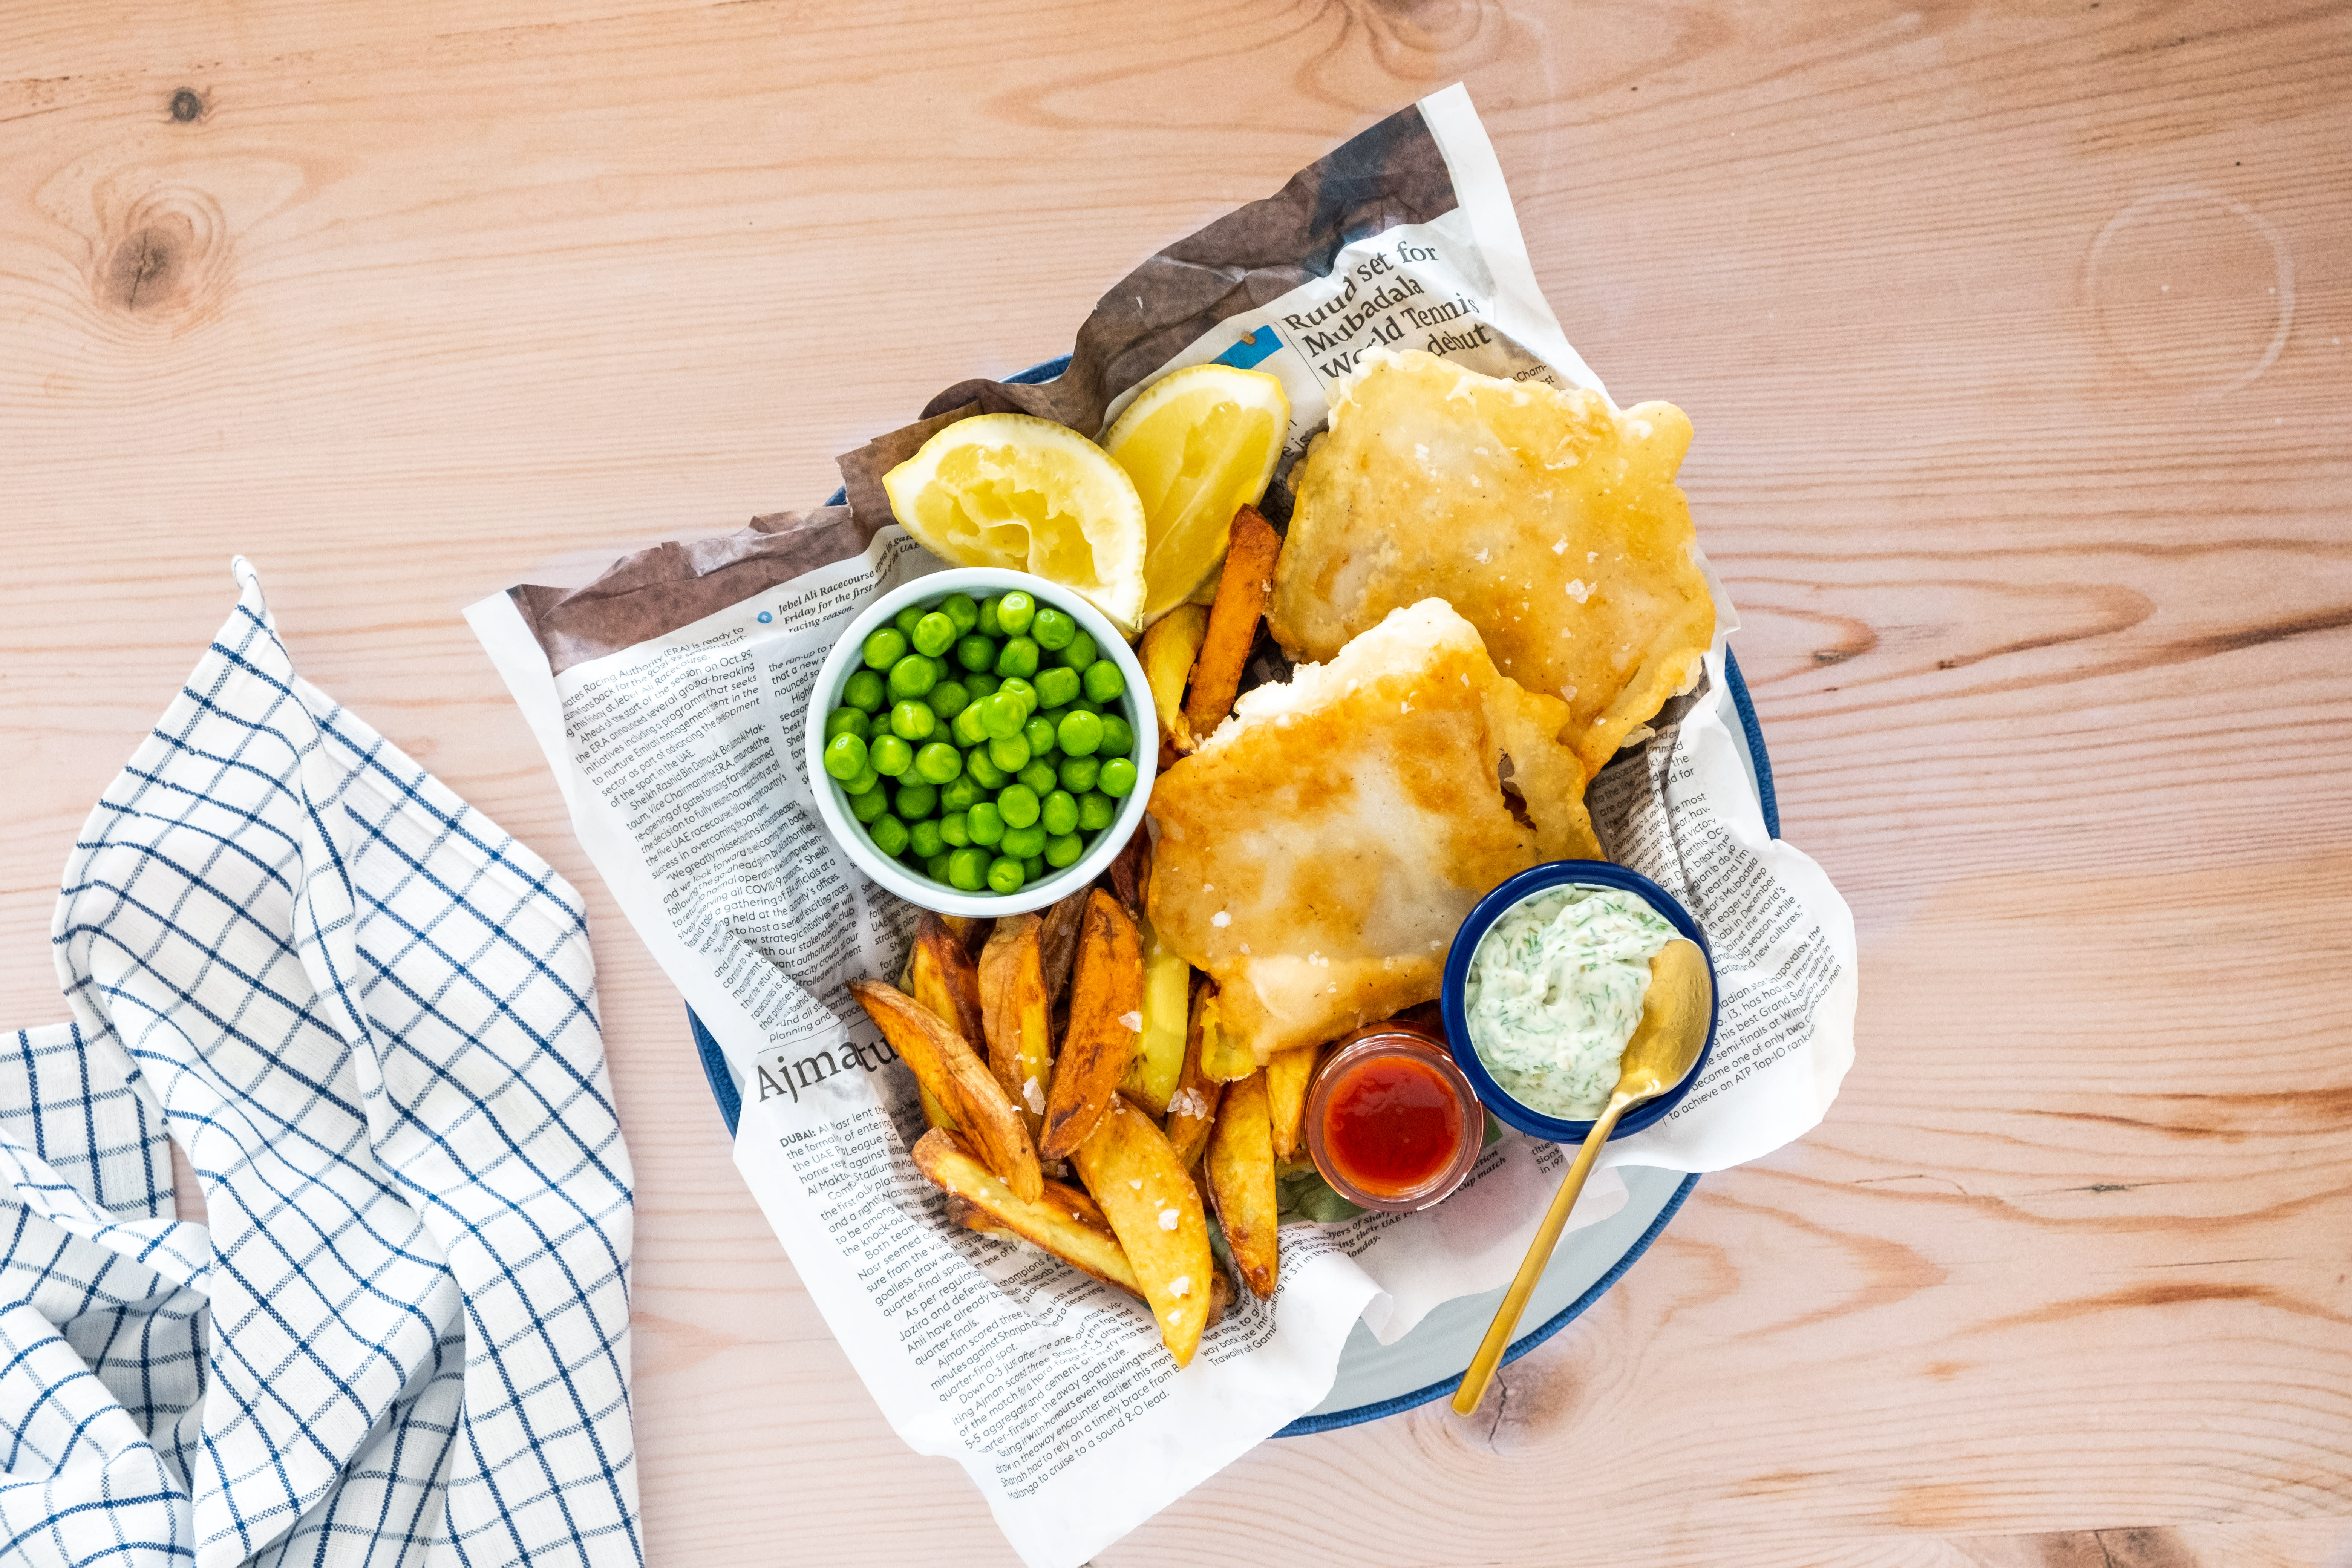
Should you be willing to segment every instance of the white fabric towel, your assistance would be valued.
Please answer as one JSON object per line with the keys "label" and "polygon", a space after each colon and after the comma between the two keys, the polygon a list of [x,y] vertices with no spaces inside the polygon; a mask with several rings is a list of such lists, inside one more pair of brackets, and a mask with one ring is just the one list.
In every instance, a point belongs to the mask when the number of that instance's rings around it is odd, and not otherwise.
{"label": "white fabric towel", "polygon": [[[52,1566],[641,1563],[628,1391],[631,1173],[606,1079],[583,903],[561,877],[294,672],[250,567],[236,562],[242,599],[185,687],[98,805],[68,858],[52,934],[71,1023],[0,1035],[0,1561]],[[205,1191],[207,1223],[175,1220],[167,1134],[183,1145]]]}

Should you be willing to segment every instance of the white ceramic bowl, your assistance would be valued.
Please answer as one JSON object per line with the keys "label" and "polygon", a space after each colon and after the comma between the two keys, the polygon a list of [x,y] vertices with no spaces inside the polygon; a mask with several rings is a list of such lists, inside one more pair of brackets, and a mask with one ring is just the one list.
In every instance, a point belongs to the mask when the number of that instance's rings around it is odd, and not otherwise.
{"label": "white ceramic bowl", "polygon": [[[884,595],[849,624],[820,668],[803,722],[803,759],[821,816],[835,838],[866,877],[900,898],[939,913],[972,917],[1005,916],[1043,908],[1095,881],[1141,824],[1157,765],[1158,728],[1141,668],[1124,637],[1100,612],[1075,593],[1030,574],[999,568],[953,568],[919,577]],[[960,591],[978,599],[1016,589],[1071,615],[1121,671],[1126,689],[1119,701],[1133,731],[1138,785],[1124,800],[1112,824],[1099,834],[1078,860],[1010,895],[961,891],[882,855],[850,812],[844,790],[821,766],[824,718],[837,706],[847,679],[862,665],[860,650],[867,635],[891,620],[907,605],[932,601]]]}

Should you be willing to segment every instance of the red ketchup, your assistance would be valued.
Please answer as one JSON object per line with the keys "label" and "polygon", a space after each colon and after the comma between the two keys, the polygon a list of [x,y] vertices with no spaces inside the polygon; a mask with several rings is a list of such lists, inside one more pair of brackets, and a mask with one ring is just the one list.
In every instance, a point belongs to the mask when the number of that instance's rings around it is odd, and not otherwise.
{"label": "red ketchup", "polygon": [[1343,1040],[1321,1066],[1310,1093],[1307,1121],[1309,1152],[1336,1192],[1363,1206],[1400,1212],[1425,1208],[1454,1191],[1475,1163],[1483,1140],[1484,1115],[1468,1085],[1442,1046],[1413,1026],[1391,1024],[1360,1030]]}

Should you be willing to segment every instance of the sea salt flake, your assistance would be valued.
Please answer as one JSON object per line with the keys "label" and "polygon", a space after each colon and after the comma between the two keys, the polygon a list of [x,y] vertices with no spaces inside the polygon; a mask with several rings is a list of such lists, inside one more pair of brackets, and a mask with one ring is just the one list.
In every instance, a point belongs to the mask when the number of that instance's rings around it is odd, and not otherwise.
{"label": "sea salt flake", "polygon": [[1566,585],[1566,594],[1580,605],[1587,603],[1598,584],[1587,584],[1580,579],[1571,579]]}
{"label": "sea salt flake", "polygon": [[1569,541],[1563,536],[1551,547],[1552,551],[1556,555],[1563,553],[1569,548]]}
{"label": "sea salt flake", "polygon": [[1168,1288],[1171,1295],[1181,1299],[1189,1295],[1192,1284],[1189,1275],[1180,1275],[1170,1280]]}
{"label": "sea salt flake", "polygon": [[1228,911],[1221,910],[1211,916],[1211,926],[1221,929],[1229,926],[1232,922],[1232,917]]}
{"label": "sea salt flake", "polygon": [[1476,563],[1483,564],[1489,561],[1491,552],[1489,548],[1482,547],[1474,558]]}
{"label": "sea salt flake", "polygon": [[1025,1080],[1024,1087],[1024,1103],[1030,1113],[1043,1115],[1045,1110],[1045,1099],[1041,1087],[1041,1080],[1034,1076]]}
{"label": "sea salt flake", "polygon": [[1120,1016],[1118,1022],[1124,1027],[1131,1031],[1139,1032],[1142,1021],[1139,1011],[1132,1010]]}
{"label": "sea salt flake", "polygon": [[1181,1216],[1177,1210],[1171,1208],[1160,1211],[1158,1219],[1160,1229],[1172,1232],[1177,1229]]}

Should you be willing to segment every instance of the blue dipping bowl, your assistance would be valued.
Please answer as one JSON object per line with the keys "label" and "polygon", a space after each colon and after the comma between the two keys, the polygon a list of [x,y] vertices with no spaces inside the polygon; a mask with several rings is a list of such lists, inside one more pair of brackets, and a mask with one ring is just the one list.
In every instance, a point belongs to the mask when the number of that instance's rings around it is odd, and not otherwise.
{"label": "blue dipping bowl", "polygon": [[1489,929],[1510,909],[1539,893],[1570,885],[1609,888],[1634,893],[1700,949],[1707,963],[1711,995],[1706,1039],[1694,1068],[1674,1090],[1625,1113],[1611,1134],[1611,1142],[1647,1129],[1670,1113],[1705,1073],[1716,1039],[1719,1013],[1719,984],[1708,942],[1701,928],[1678,901],[1650,879],[1618,865],[1602,861],[1568,860],[1536,866],[1509,879],[1481,900],[1457,930],[1444,976],[1441,1005],[1454,1058],[1480,1100],[1502,1121],[1528,1136],[1557,1143],[1581,1145],[1595,1123],[1591,1121],[1563,1120],[1532,1110],[1502,1089],[1479,1058],[1466,1021],[1465,999],[1472,959]]}

